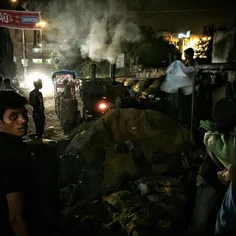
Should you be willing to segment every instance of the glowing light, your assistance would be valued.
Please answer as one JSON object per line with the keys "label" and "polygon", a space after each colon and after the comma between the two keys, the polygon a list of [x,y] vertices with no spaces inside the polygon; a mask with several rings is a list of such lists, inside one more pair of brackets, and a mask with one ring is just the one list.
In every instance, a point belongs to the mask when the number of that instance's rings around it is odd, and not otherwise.
{"label": "glowing light", "polygon": [[190,38],[191,33],[190,32],[189,30],[186,34],[182,33],[179,33],[178,36],[179,39],[184,38]]}
{"label": "glowing light", "polygon": [[41,22],[36,23],[36,26],[41,28],[45,28],[47,25],[48,24],[44,21],[39,21]]}
{"label": "glowing light", "polygon": [[44,97],[53,97],[54,95],[54,89],[53,82],[50,77],[40,73],[36,72],[34,72],[26,77],[25,81],[25,85],[28,91],[30,91],[34,89],[34,85],[33,84],[35,80],[41,79],[42,81],[43,86],[41,90],[41,93],[42,91]]}
{"label": "glowing light", "polygon": [[17,3],[19,1],[17,0],[11,0],[12,3]]}
{"label": "glowing light", "polygon": [[108,109],[107,108],[107,104],[105,103],[100,103],[99,105],[99,109],[102,110]]}

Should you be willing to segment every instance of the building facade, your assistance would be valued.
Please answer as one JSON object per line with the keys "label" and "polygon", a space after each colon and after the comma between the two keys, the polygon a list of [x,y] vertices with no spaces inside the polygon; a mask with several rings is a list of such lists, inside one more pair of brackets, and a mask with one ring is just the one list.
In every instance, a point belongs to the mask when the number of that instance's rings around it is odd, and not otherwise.
{"label": "building facade", "polygon": [[5,77],[13,77],[15,74],[15,64],[13,58],[13,44],[11,39],[9,30],[5,28],[0,28],[0,74]]}
{"label": "building facade", "polygon": [[14,29],[10,29],[10,33],[13,45],[14,51],[13,56],[16,68],[16,77],[24,77],[24,65],[26,68],[26,75],[37,72],[43,74],[50,76],[51,73],[49,44],[45,43],[43,35],[42,36],[43,32],[28,30],[23,30],[25,31]]}
{"label": "building facade", "polygon": [[158,36],[162,36],[172,44],[176,46],[180,51],[182,54],[183,60],[184,58],[184,51],[188,48],[193,48],[195,52],[195,57],[199,56],[200,58],[205,56],[199,55],[201,50],[203,50],[204,47],[201,46],[208,43],[211,38],[203,35],[201,34],[191,34],[189,30],[187,33],[180,33],[162,32],[158,32]]}

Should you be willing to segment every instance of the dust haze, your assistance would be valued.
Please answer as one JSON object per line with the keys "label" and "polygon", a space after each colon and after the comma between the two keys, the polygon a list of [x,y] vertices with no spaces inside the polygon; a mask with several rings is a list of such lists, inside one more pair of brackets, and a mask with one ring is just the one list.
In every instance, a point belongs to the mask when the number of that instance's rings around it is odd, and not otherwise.
{"label": "dust haze", "polygon": [[53,20],[50,24],[55,33],[50,35],[50,39],[55,41],[60,44],[61,56],[63,55],[63,51],[67,52],[70,47],[69,42],[73,41],[80,50],[81,55],[85,58],[88,57],[95,61],[107,60],[111,63],[115,63],[118,56],[122,51],[121,47],[123,42],[137,42],[140,38],[139,28],[135,22],[135,15],[128,13],[126,6],[119,1],[111,0],[100,2],[95,0],[91,1],[87,0],[72,0],[60,4],[56,1],[49,6],[49,14]]}

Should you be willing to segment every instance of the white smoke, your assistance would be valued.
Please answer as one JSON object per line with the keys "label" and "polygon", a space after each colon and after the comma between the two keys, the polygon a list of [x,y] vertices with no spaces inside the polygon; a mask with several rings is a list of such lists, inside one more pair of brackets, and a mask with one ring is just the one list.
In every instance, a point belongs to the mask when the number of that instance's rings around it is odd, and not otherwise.
{"label": "white smoke", "polygon": [[[127,12],[126,8],[115,0],[104,3],[95,3],[98,1],[80,0],[75,0],[73,1],[67,1],[66,6],[60,6],[55,2],[50,8],[49,15],[53,15],[53,21],[51,24],[56,30],[58,34],[53,34],[53,38],[62,45],[65,42],[72,39],[77,43],[83,57],[88,57],[95,61],[107,60],[111,63],[115,63],[122,49],[121,47],[123,42],[137,42],[140,38],[139,28],[134,21],[134,17],[129,13]],[[62,50],[66,51],[68,50],[65,46]]]}

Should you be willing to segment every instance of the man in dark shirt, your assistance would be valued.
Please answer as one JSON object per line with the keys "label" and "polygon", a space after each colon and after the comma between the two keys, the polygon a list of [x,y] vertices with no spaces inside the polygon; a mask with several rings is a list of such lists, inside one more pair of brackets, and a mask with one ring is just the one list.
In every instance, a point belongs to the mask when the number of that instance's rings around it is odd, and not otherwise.
{"label": "man in dark shirt", "polygon": [[33,169],[33,162],[28,152],[26,147],[22,141],[22,137],[27,133],[28,125],[28,118],[27,111],[25,107],[27,100],[23,97],[13,91],[0,91],[0,148],[1,152],[0,159],[0,236],[25,236],[36,235],[33,230],[39,233],[41,228],[36,225],[41,221],[36,218],[40,216],[40,211],[36,209],[39,204],[37,198],[39,195],[36,190],[37,188],[36,179],[34,175],[35,171]]}
{"label": "man in dark shirt", "polygon": [[30,92],[29,98],[29,102],[30,104],[33,108],[33,118],[35,123],[36,129],[36,135],[38,138],[42,138],[44,132],[45,124],[45,123],[44,105],[42,93],[39,91],[42,87],[42,82],[40,79],[34,82],[35,89],[34,90]]}

